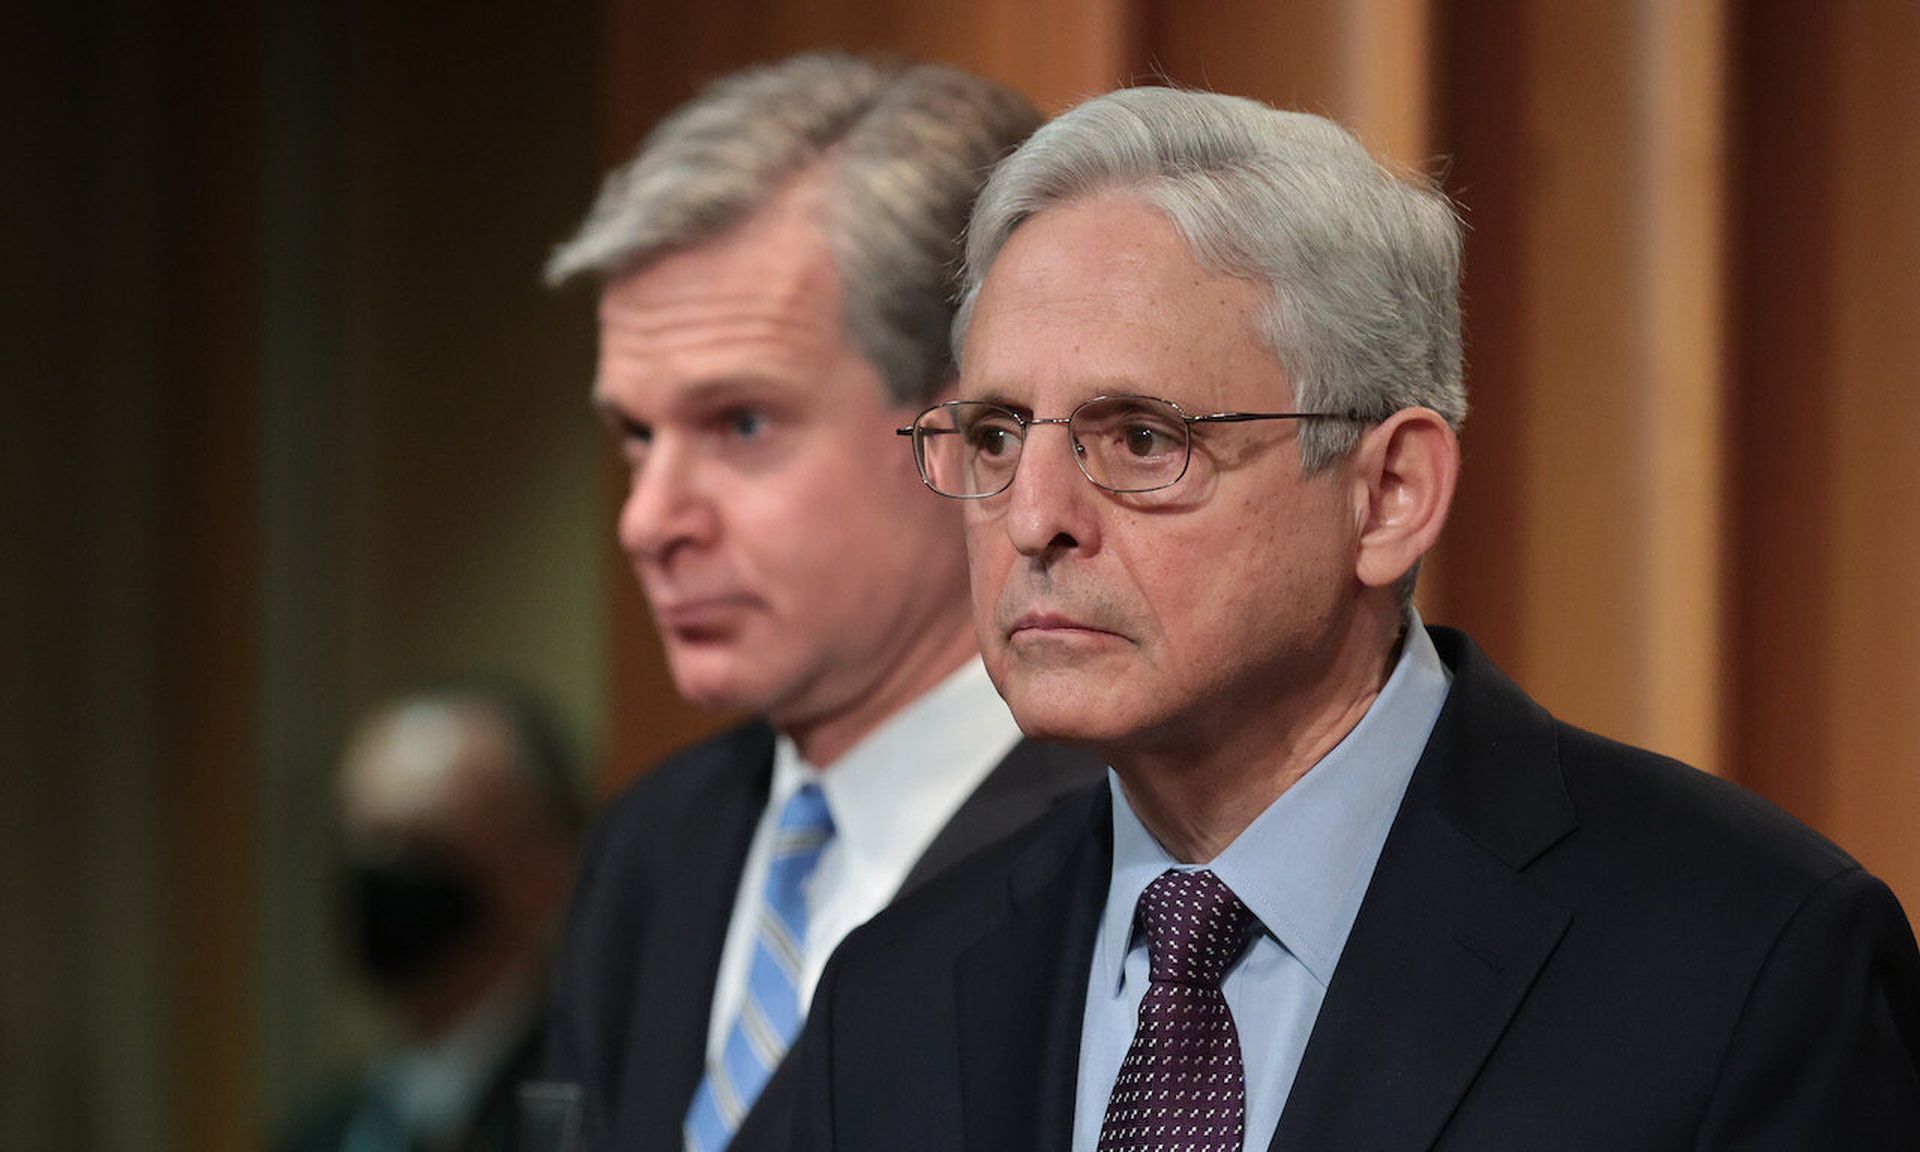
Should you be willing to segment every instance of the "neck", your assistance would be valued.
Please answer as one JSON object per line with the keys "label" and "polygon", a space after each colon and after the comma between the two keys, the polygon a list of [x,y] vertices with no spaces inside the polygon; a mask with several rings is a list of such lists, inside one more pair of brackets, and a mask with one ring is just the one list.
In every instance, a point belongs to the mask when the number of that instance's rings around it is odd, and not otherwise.
{"label": "neck", "polygon": [[911,647],[871,689],[839,709],[803,720],[778,725],[795,743],[802,759],[816,768],[826,769],[902,710],[924,695],[979,653],[971,624],[963,619],[958,624],[927,632],[922,642]]}
{"label": "neck", "polygon": [[1187,723],[1180,731],[1136,747],[1106,751],[1131,807],[1163,847],[1182,863],[1205,864],[1216,858],[1256,818],[1309,771],[1359,723],[1378,696],[1398,656],[1398,621],[1389,632],[1368,628],[1332,662],[1315,690],[1302,699],[1240,709],[1239,714],[1214,718],[1219,723]]}

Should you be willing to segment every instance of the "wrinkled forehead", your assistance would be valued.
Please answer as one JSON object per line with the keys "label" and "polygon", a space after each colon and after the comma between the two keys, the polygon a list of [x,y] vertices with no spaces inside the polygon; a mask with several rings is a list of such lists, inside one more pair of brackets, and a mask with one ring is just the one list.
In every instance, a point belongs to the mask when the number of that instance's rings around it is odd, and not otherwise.
{"label": "wrinkled forehead", "polygon": [[847,331],[839,276],[823,235],[797,207],[755,215],[738,229],[625,273],[605,286],[599,303],[600,343],[594,390],[597,405],[649,416],[685,391],[760,381],[813,387],[828,375],[829,368],[857,351]]}
{"label": "wrinkled forehead", "polygon": [[680,327],[734,314],[788,323],[826,334],[836,332],[841,319],[841,286],[827,238],[818,223],[814,192],[808,185],[792,188],[720,234],[657,256],[610,279],[603,288],[598,308],[603,340],[609,337],[658,340],[670,337]]}
{"label": "wrinkled forehead", "polygon": [[1279,363],[1260,337],[1260,322],[1268,297],[1261,284],[1204,266],[1160,210],[1126,196],[1087,199],[1045,209],[1015,229],[987,272],[974,303],[961,362],[961,394],[969,398],[1013,400],[1032,390],[1047,390],[1054,401],[1076,401],[1105,392],[1139,393],[1196,405],[1217,404],[1216,378],[1244,378],[1249,387],[1267,380],[1261,403],[1284,402],[1286,391]]}

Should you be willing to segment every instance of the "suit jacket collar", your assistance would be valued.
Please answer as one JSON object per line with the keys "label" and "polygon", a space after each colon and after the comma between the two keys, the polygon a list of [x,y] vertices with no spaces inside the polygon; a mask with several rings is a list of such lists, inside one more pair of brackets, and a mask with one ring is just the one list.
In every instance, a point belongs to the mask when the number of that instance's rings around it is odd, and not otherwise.
{"label": "suit jacket collar", "polygon": [[1438,652],[1455,674],[1453,689],[1409,788],[1428,801],[1443,819],[1512,869],[1521,870],[1575,827],[1574,809],[1559,768],[1558,723],[1497,668],[1469,638],[1454,629],[1429,628]]}
{"label": "suit jacket collar", "polygon": [[1273,1141],[1272,1152],[1338,1147],[1413,1151],[1431,1146],[1571,921],[1570,913],[1545,897],[1523,874],[1527,865],[1575,828],[1575,815],[1559,769],[1555,723],[1459,633],[1433,628],[1434,642],[1454,672],[1454,685],[1394,823],[1348,945],[1328,991]]}

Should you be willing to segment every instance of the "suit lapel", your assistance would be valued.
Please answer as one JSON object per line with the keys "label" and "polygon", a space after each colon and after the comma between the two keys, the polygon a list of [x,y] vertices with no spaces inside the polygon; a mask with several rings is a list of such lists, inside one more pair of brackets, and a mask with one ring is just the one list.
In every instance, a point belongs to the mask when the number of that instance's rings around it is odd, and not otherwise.
{"label": "suit lapel", "polygon": [[900,892],[903,896],[973,853],[1005,838],[1043,814],[1066,795],[1092,785],[1105,774],[1100,760],[1082,752],[1045,745],[1024,739],[1018,742],[946,823],[904,879]]}
{"label": "suit lapel", "polygon": [[731,749],[735,770],[713,773],[714,786],[685,812],[686,823],[674,840],[676,856],[665,863],[673,871],[656,888],[647,931],[647,954],[640,963],[641,982],[633,997],[626,1050],[634,1055],[624,1071],[617,1148],[677,1148],[682,1144],[681,1121],[703,1073],[712,998],[720,957],[748,847],[770,785],[773,743],[771,731],[756,725],[744,746]]}
{"label": "suit lapel", "polygon": [[1575,819],[1559,773],[1552,721],[1459,635],[1435,629],[1435,643],[1456,674],[1452,691],[1397,816],[1316,1023],[1270,1149],[1274,1152],[1334,1148],[1411,1152],[1431,1147],[1570,923],[1570,914],[1547,899],[1522,875],[1526,865],[1572,829]]}
{"label": "suit lapel", "polygon": [[1394,832],[1399,841],[1386,851],[1322,1008],[1272,1144],[1272,1152],[1332,1148],[1409,1152],[1429,1148],[1558,941],[1570,917],[1528,889],[1525,882],[1467,842],[1429,812],[1404,809]]}
{"label": "suit lapel", "polygon": [[1108,883],[1111,858],[1110,797],[1103,787],[1063,805],[1011,873],[1006,918],[995,923],[954,962],[965,1147],[973,1152],[1000,1152],[1013,1148],[1065,1152],[1071,1139],[1080,1034],[1093,943]]}

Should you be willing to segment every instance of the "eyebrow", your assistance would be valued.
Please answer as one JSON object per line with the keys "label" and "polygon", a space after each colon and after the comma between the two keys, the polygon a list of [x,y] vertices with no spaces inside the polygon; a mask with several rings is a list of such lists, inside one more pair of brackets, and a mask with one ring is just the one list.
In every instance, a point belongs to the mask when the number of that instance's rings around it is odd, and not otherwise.
{"label": "eyebrow", "polygon": [[[1166,399],[1161,390],[1147,388],[1139,381],[1114,377],[1098,379],[1090,382],[1084,395],[1067,406],[1068,411],[1075,405],[1099,396],[1128,395]],[[993,404],[1032,417],[1035,411],[1024,402],[1012,400],[1001,388],[989,386],[973,394],[964,393],[958,398]]]}
{"label": "eyebrow", "polygon": [[[696,412],[739,402],[759,402],[777,404],[804,393],[804,386],[762,375],[740,375],[716,378],[690,385],[670,397],[665,412],[670,416],[691,411]],[[636,433],[650,427],[651,422],[640,420],[624,410],[617,403],[600,393],[597,386],[590,396],[590,402],[602,420],[619,433]]]}
{"label": "eyebrow", "polygon": [[975,394],[962,393],[957,399],[991,404],[1029,416],[1033,413],[1024,403],[1014,401],[1001,390],[989,388]]}

